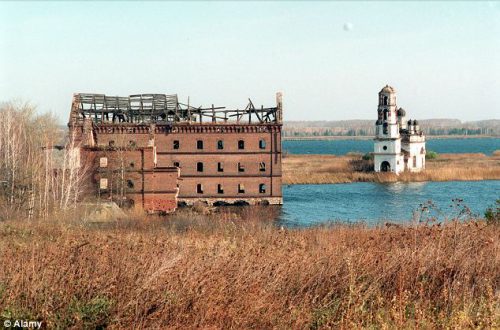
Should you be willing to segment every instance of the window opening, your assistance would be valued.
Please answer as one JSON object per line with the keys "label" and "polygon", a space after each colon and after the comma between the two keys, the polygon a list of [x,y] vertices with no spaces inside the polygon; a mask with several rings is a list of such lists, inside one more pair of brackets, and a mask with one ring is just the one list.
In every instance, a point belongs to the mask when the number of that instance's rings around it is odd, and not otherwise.
{"label": "window opening", "polygon": [[106,178],[101,178],[100,181],[100,189],[102,190],[106,190],[108,187],[108,179]]}
{"label": "window opening", "polygon": [[266,147],[266,141],[262,139],[259,141],[259,148],[261,149],[265,149]]}
{"label": "window opening", "polygon": [[101,156],[100,161],[99,163],[101,168],[106,168],[108,165],[108,161],[107,157],[102,157]]}

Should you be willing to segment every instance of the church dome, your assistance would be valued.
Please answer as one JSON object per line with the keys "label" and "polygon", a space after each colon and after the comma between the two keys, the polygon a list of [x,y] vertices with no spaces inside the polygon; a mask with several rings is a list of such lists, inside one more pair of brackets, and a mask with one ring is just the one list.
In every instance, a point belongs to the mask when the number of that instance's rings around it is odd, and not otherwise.
{"label": "church dome", "polygon": [[384,86],[380,92],[381,93],[394,93],[396,92],[394,88],[388,85]]}
{"label": "church dome", "polygon": [[397,114],[399,117],[403,117],[406,116],[406,112],[403,108],[399,108],[397,112]]}
{"label": "church dome", "polygon": [[418,125],[419,124],[417,120],[413,120],[413,125]]}
{"label": "church dome", "polygon": [[412,125],[412,120],[411,119],[409,120],[408,121],[407,123],[409,127],[410,126]]}

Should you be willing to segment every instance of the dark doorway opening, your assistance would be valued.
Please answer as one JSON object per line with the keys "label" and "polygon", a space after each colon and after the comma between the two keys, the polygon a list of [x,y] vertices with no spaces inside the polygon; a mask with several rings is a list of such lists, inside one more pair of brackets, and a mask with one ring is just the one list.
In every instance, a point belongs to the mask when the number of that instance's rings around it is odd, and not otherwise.
{"label": "dark doorway opening", "polygon": [[384,172],[389,172],[391,169],[390,163],[386,161],[383,161],[381,164],[381,171]]}

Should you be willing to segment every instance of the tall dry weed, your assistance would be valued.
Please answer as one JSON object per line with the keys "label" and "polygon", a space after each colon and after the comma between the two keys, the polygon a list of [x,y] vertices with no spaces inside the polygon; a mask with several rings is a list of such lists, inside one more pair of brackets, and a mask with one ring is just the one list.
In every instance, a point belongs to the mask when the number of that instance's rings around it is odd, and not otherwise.
{"label": "tall dry weed", "polygon": [[373,161],[363,159],[360,155],[350,156],[316,155],[292,155],[283,161],[283,184],[319,184],[361,182],[378,182],[382,183],[393,182],[443,181],[460,180],[470,181],[487,180],[500,180],[500,163],[497,155],[487,156],[483,154],[442,154],[436,159],[426,161],[426,170],[418,173],[403,172],[398,176],[391,173],[373,173]]}
{"label": "tall dry weed", "polygon": [[[100,226],[71,221],[25,223],[8,221],[0,224],[0,317],[39,319],[49,328],[195,328],[425,328],[494,328],[499,326],[500,240],[500,227],[474,221],[462,223],[452,222],[446,225],[418,225],[369,228],[362,226],[343,225],[299,230],[280,229],[268,223],[239,221],[245,217],[254,217],[253,210],[239,213],[228,210],[207,218],[187,212],[179,215],[184,221],[154,219],[112,223]],[[264,208],[255,213],[265,212]]]}

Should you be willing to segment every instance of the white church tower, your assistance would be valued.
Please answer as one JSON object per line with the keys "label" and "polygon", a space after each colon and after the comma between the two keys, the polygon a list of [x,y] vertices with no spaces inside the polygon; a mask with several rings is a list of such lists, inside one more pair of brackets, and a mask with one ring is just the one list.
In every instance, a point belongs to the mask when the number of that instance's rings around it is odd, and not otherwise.
{"label": "white church tower", "polygon": [[393,172],[397,174],[404,171],[404,158],[401,152],[401,144],[400,127],[398,121],[395,89],[387,85],[379,92],[378,111],[378,119],[376,123],[376,133],[374,147],[374,168],[376,172]]}
{"label": "white church tower", "polygon": [[416,172],[425,169],[425,136],[421,130],[416,120],[406,122],[405,118],[406,114],[405,110],[401,108],[398,109],[396,103],[396,90],[392,87],[387,85],[379,92],[378,113],[378,119],[376,123],[376,133],[374,145],[374,170],[377,172],[393,172],[397,174],[406,170]]}

